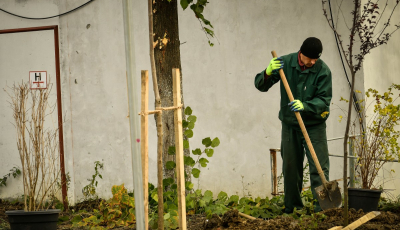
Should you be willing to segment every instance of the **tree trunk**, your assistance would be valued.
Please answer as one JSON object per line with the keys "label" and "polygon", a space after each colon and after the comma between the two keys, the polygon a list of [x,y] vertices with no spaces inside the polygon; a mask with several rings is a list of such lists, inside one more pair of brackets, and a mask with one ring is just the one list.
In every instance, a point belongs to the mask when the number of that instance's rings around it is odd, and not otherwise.
{"label": "tree trunk", "polygon": [[[155,61],[157,74],[157,79],[161,102],[161,107],[168,107],[173,106],[173,93],[172,70],[174,68],[179,68],[181,73],[180,46],[178,22],[178,5],[177,0],[173,0],[169,1],[153,1],[153,17],[154,41],[158,42],[154,50]],[[173,110],[169,110],[162,113],[163,131],[163,153],[164,175],[166,177],[173,177],[175,173],[175,170],[167,170],[165,164],[169,161],[175,161],[175,156],[167,154],[169,147],[175,145],[174,124],[174,114]],[[184,102],[182,88],[182,73],[181,75],[181,96],[182,105]],[[185,149],[185,155],[189,155],[189,150]],[[185,166],[186,174],[191,175],[187,171]],[[185,119],[184,112],[183,114],[183,119]]]}

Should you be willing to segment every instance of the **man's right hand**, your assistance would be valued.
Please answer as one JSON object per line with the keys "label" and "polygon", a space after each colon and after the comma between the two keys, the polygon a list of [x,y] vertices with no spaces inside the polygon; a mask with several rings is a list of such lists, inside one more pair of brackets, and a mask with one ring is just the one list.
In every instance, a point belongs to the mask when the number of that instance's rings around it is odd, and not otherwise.
{"label": "man's right hand", "polygon": [[281,57],[277,57],[279,58],[274,58],[271,60],[269,65],[266,70],[266,74],[270,76],[270,75],[275,74],[279,71],[279,69],[283,68],[284,64]]}

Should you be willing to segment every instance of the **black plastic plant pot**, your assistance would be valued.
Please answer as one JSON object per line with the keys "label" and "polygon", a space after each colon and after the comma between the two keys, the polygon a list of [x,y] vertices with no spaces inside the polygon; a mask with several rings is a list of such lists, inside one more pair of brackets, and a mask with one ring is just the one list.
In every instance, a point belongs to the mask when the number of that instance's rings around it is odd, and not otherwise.
{"label": "black plastic plant pot", "polygon": [[348,188],[348,192],[349,208],[353,208],[357,210],[361,209],[365,212],[364,213],[372,211],[377,211],[379,201],[382,191],[382,190],[363,189],[353,188]]}
{"label": "black plastic plant pot", "polygon": [[49,210],[35,211],[25,212],[24,210],[6,211],[8,218],[10,224],[11,230],[56,230],[57,228],[58,217],[61,210],[57,209],[51,209]]}

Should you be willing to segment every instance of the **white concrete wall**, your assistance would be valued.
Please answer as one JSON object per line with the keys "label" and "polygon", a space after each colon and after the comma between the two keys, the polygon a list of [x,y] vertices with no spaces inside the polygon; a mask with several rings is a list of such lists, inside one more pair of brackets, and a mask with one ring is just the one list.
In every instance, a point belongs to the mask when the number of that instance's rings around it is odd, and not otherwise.
{"label": "white concrete wall", "polygon": [[[91,178],[94,173],[94,161],[101,161],[104,165],[104,170],[100,171],[104,179],[97,179],[99,183],[96,192],[103,197],[110,197],[112,185],[125,183],[126,187],[133,189],[132,168],[130,145],[129,120],[125,55],[124,31],[122,13],[122,1],[95,1],[79,10],[60,18],[61,33],[60,37],[61,43],[60,47],[61,53],[63,101],[64,115],[66,120],[64,128],[65,142],[66,168],[70,172],[72,180],[71,187],[69,194],[76,201],[82,198],[82,188],[90,182],[86,180]],[[64,12],[85,3],[85,0],[78,1],[62,1],[60,5],[60,12]]]}
{"label": "white concrete wall", "polygon": [[[198,21],[190,10],[179,9],[179,19],[184,97],[186,106],[190,106],[198,118],[191,143],[191,149],[201,147],[201,140],[206,137],[218,137],[221,142],[207,168],[203,168],[199,181],[195,180],[195,188],[208,189],[216,193],[222,190],[229,194],[267,196],[271,193],[269,148],[280,148],[279,85],[274,86],[268,93],[261,93],[254,86],[254,76],[265,69],[271,58],[270,50],[274,50],[280,55],[298,51],[304,39],[311,36],[320,38],[324,46],[322,58],[330,67],[333,77],[333,103],[338,104],[341,96],[347,97],[349,90],[332,31],[328,26],[319,1],[309,0],[296,3],[290,0],[274,1],[258,1],[221,0],[209,2],[205,10],[205,17],[213,23],[218,40],[213,39],[215,46],[210,48]],[[66,168],[72,179],[68,197],[73,203],[82,198],[82,189],[94,173],[93,162],[98,160],[104,162],[103,180],[99,180],[98,194],[103,197],[109,197],[111,185],[124,183],[132,190],[132,171],[130,154],[128,109],[122,11],[121,1],[95,1],[87,6],[59,19],[39,21],[22,20],[0,13],[1,29],[60,24],[60,40],[62,96],[64,122],[64,137]],[[148,35],[147,1],[135,1],[134,14],[136,82],[139,86],[140,70],[150,70]],[[33,16],[51,15],[69,10],[83,4],[86,0],[62,1],[56,5],[50,0],[37,0],[28,2],[46,10]],[[154,119],[150,117],[149,170],[150,182],[156,183],[156,132]],[[338,106],[332,105],[327,131],[328,138],[343,137],[345,122],[339,123],[338,118],[342,113]],[[24,1],[0,2],[0,7],[28,16],[28,11],[21,11],[28,3]],[[331,158],[331,179],[342,178],[342,158]],[[329,151],[334,154],[343,155],[342,140],[329,142]],[[154,108],[154,98],[150,81],[150,109]],[[345,11],[350,9],[351,2],[346,1],[342,7]],[[358,79],[363,85],[363,74]],[[333,5],[335,11],[338,5]]]}
{"label": "white concrete wall", "polygon": [[[48,79],[53,84],[52,93],[50,97],[51,104],[56,103],[56,89],[55,84],[56,80],[54,44],[54,34],[51,29],[46,31],[41,31],[7,34],[1,34],[0,38],[0,132],[0,173],[1,177],[10,172],[9,170],[15,167],[21,168],[21,164],[17,148],[16,135],[16,131],[13,125],[14,121],[12,115],[12,111],[9,105],[10,100],[8,95],[3,89],[11,91],[8,87],[22,82],[20,81],[28,82],[29,78],[29,71],[47,71]],[[0,7],[16,14],[33,17],[47,16],[59,14],[58,6],[51,1],[39,0],[41,1],[0,1]],[[21,19],[1,12],[0,15],[0,30],[8,29],[54,25],[58,25],[58,18],[41,21]],[[23,195],[22,175],[16,179],[12,178],[7,181],[7,187],[0,187],[0,197],[14,197]],[[57,128],[57,109],[52,115],[48,117],[48,125]]]}
{"label": "white concrete wall", "polygon": [[[372,88],[377,90],[382,93],[387,91],[391,84],[400,84],[399,74],[400,70],[399,60],[400,54],[400,31],[396,31],[390,38],[388,43],[372,50],[370,54],[367,55],[363,65],[365,80],[364,86],[365,90]],[[397,195],[400,193],[400,163],[387,163],[381,171],[375,183],[379,186],[381,185],[392,194]],[[400,20],[400,10],[398,5],[391,20],[391,26],[386,29],[385,33],[390,33],[395,29],[394,25],[398,24]],[[387,10],[381,20],[380,27],[375,30],[380,31],[383,27],[382,23],[386,21],[390,12]],[[394,1],[389,1],[387,9],[391,9],[394,5]],[[373,109],[371,107],[368,114],[372,115]],[[392,97],[397,97],[397,89]],[[395,103],[399,104],[399,99],[397,99]],[[399,126],[397,130],[400,130]],[[393,168],[394,172],[391,171]]]}

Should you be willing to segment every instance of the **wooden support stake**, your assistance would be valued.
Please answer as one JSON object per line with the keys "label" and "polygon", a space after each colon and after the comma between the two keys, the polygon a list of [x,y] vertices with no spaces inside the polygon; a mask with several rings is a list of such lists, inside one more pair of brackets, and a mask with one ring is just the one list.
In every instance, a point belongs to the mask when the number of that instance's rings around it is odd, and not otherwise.
{"label": "wooden support stake", "polygon": [[271,168],[272,186],[272,195],[275,196],[280,194],[278,194],[277,177],[277,164],[276,153],[276,149],[270,149],[270,156]]}
{"label": "wooden support stake", "polygon": [[[176,155],[176,166],[177,184],[178,202],[179,224],[179,230],[187,230],[186,221],[186,213],[185,190],[184,165],[183,150],[183,142],[182,119],[182,108],[177,108],[174,112],[175,139]],[[173,90],[174,106],[177,106],[181,105],[180,74],[179,69],[175,68],[172,70],[173,78]]]}
{"label": "wooden support stake", "polygon": [[[148,116],[141,116],[141,149],[142,169],[144,197],[144,209],[145,225],[145,229],[148,229]],[[148,111],[148,99],[149,95],[148,78],[148,71],[142,70],[141,73],[141,112],[144,113]]]}

